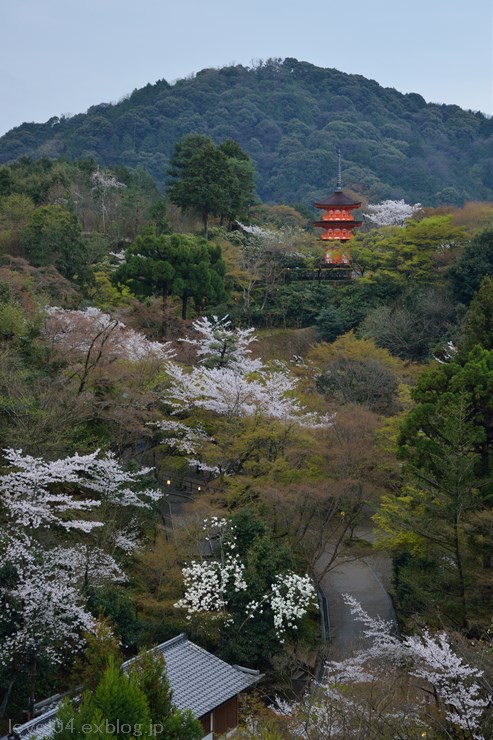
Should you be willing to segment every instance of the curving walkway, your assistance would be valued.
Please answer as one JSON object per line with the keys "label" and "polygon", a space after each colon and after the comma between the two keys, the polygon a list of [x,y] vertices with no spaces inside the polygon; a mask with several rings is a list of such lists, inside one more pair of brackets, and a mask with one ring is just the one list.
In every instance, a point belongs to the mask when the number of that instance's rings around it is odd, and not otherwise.
{"label": "curving walkway", "polygon": [[[330,643],[329,652],[331,660],[345,659],[363,645],[366,639],[363,634],[364,626],[354,619],[348,606],[344,603],[342,595],[346,593],[358,600],[362,607],[370,616],[379,617],[393,622],[397,632],[397,621],[392,601],[384,585],[390,584],[391,572],[390,558],[380,555],[371,555],[359,558],[355,558],[343,553],[337,564],[321,579],[320,586],[327,599],[330,622]],[[361,539],[372,541],[372,530],[368,527],[356,531],[355,535]],[[329,551],[318,560],[318,568],[321,572],[330,553]]]}

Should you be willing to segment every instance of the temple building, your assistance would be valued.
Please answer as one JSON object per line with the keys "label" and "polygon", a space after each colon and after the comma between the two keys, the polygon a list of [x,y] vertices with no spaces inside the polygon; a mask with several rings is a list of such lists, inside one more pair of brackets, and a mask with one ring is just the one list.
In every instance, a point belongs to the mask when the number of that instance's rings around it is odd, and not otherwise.
{"label": "temple building", "polygon": [[[323,211],[321,220],[314,223],[315,227],[322,228],[321,240],[324,244],[324,255],[322,267],[331,269],[341,277],[351,277],[351,261],[350,252],[347,242],[354,236],[353,232],[354,228],[361,226],[362,222],[355,220],[351,212],[361,207],[361,203],[354,201],[342,192],[341,155],[338,150],[338,171],[336,189],[327,199],[314,203],[315,207]],[[348,274],[342,276],[343,272]]]}

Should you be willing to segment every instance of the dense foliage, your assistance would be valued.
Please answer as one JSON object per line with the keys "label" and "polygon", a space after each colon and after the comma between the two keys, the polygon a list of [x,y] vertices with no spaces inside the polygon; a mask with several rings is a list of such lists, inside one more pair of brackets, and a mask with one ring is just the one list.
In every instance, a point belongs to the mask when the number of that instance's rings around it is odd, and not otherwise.
{"label": "dense foliage", "polygon": [[[353,280],[327,281],[319,266],[323,245],[309,227],[311,218],[302,207],[253,205],[248,223],[225,224],[246,202],[225,201],[209,212],[209,240],[203,237],[199,200],[178,205],[165,201],[146,172],[44,158],[18,161],[0,171],[0,716],[20,717],[42,697],[84,684],[84,700],[60,710],[80,725],[120,716],[169,726],[169,737],[194,736],[194,724],[188,716],[174,715],[160,665],[149,665],[138,675],[123,674],[116,668],[120,646],[127,657],[186,630],[192,639],[223,658],[265,671],[266,692],[288,697],[290,716],[267,720],[282,725],[281,736],[327,737],[327,726],[336,737],[383,736],[404,722],[403,738],[419,731],[465,738],[490,736],[491,668],[485,658],[491,650],[492,578],[493,311],[492,204],[480,203],[426,210],[391,201],[367,209],[385,223],[372,227],[370,218],[352,242]],[[319,691],[293,703],[293,678],[318,671],[323,647],[315,595],[319,586],[335,604],[343,589],[331,586],[334,571],[356,563],[380,572],[394,595],[402,640],[350,601],[353,614],[367,625],[375,644],[330,667]],[[234,160],[233,171],[248,184],[251,164],[233,141],[218,146],[199,136],[211,159]],[[259,709],[243,733],[256,733],[266,709]],[[197,198],[213,186],[202,179]],[[433,705],[422,699],[433,692]]]}
{"label": "dense foliage", "polygon": [[292,58],[267,60],[249,68],[240,65],[200,71],[193,77],[170,84],[164,79],[137,90],[116,104],[101,103],[90,108],[86,114],[54,116],[44,124],[25,123],[4,135],[0,141],[0,162],[10,162],[24,155],[95,159],[101,166],[120,165],[143,168],[162,183],[176,143],[187,134],[204,134],[218,143],[233,138],[254,161],[258,174],[258,192],[263,201],[310,204],[327,192],[328,184],[336,171],[336,147],[341,146],[345,162],[345,185],[374,201],[390,197],[435,205],[493,198],[493,122],[482,114],[463,110],[454,105],[427,104],[418,93],[403,94],[358,75],[349,75],[334,69],[323,69]]}
{"label": "dense foliage", "polygon": [[129,738],[137,736],[146,737],[160,736],[169,740],[199,740],[203,736],[201,723],[191,715],[191,711],[180,711],[172,706],[172,694],[167,677],[164,658],[160,653],[140,655],[123,671],[111,657],[93,691],[86,690],[79,700],[63,702],[50,728],[45,728],[46,735],[50,731],[57,737],[67,740],[71,738],[81,739],[92,733],[100,733],[107,737]]}

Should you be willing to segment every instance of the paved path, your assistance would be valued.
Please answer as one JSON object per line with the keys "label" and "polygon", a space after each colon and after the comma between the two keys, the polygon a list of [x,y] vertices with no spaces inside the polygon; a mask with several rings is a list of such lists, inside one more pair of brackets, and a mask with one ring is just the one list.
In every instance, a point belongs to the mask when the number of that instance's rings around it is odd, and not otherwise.
{"label": "paved path", "polygon": [[[346,593],[354,597],[370,616],[379,616],[386,620],[392,621],[397,629],[397,623],[393,605],[384,585],[390,583],[391,572],[390,559],[380,555],[370,555],[363,558],[353,559],[343,555],[338,563],[323,577],[320,585],[327,598],[330,621],[330,633],[331,641],[329,651],[331,659],[339,660],[349,656],[366,642],[363,634],[364,626],[353,617],[348,606],[344,603],[342,595]],[[362,539],[372,540],[372,530],[363,529],[355,534]],[[319,567],[322,571],[329,553],[319,559]]]}
{"label": "paved path", "polygon": [[203,477],[198,476],[192,477],[193,476],[186,477],[164,473],[162,480],[162,485],[163,497],[160,503],[161,514],[167,528],[171,531],[179,523],[184,512],[184,507],[188,504],[192,503],[200,492],[205,491],[208,486]]}

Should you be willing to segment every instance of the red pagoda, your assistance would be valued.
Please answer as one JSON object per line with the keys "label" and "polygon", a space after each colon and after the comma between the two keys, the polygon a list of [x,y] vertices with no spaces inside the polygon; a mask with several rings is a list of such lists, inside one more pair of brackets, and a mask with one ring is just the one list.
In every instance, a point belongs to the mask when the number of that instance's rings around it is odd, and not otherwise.
{"label": "red pagoda", "polygon": [[338,155],[338,172],[336,189],[327,199],[314,204],[316,208],[323,210],[322,220],[314,223],[315,227],[323,228],[323,232],[320,238],[324,242],[325,248],[323,263],[320,265],[325,268],[331,268],[343,278],[342,272],[346,272],[346,277],[351,277],[350,249],[344,245],[354,236],[353,229],[360,226],[362,222],[354,219],[351,211],[361,207],[361,203],[354,201],[343,193],[342,188],[341,163],[341,155],[339,150]]}

